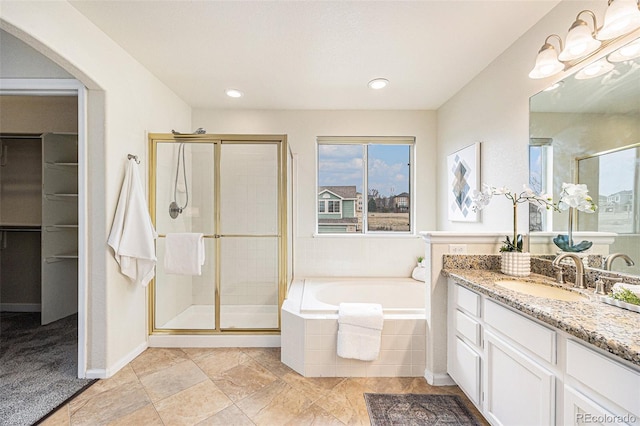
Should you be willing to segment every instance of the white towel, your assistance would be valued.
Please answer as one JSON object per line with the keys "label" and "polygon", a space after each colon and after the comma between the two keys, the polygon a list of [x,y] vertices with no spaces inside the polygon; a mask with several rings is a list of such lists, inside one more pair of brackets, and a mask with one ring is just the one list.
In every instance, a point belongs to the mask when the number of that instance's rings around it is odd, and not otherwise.
{"label": "white towel", "polygon": [[615,283],[612,288],[612,292],[614,293],[618,293],[619,292],[623,289],[628,289],[639,297],[640,297],[640,285],[629,284],[625,283]]}
{"label": "white towel", "polygon": [[357,359],[367,361],[372,361],[378,358],[381,340],[381,334],[383,326],[383,319],[382,306],[379,304],[357,303],[341,303],[339,307],[338,322],[339,324],[337,342],[337,353],[339,357]]}
{"label": "white towel", "polygon": [[110,234],[108,240],[108,244],[114,251],[114,256],[120,267],[121,272],[129,278],[146,286],[155,274],[156,255],[154,241],[157,235],[150,218],[141,181],[139,176],[138,167],[134,159],[129,159],[125,176],[122,186]]}
{"label": "white towel", "polygon": [[164,273],[186,275],[201,275],[201,268],[205,261],[205,256],[204,237],[202,233],[169,233],[166,237],[165,253],[164,260]]}

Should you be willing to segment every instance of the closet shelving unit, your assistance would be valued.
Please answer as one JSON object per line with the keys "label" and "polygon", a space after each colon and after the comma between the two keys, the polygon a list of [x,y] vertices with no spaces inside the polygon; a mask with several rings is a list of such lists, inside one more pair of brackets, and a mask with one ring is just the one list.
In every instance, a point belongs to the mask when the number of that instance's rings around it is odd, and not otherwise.
{"label": "closet shelving unit", "polygon": [[47,133],[40,135],[1,135],[0,206],[0,282],[9,305],[32,305],[40,302],[43,325],[77,312],[78,259],[78,173],[77,134]]}
{"label": "closet shelving unit", "polygon": [[[44,134],[42,140],[42,277],[42,298],[52,305],[50,311],[43,306],[42,316],[43,322],[56,319],[62,315],[66,316],[77,311],[78,210],[78,139],[76,134]],[[57,298],[53,292],[65,295]]]}

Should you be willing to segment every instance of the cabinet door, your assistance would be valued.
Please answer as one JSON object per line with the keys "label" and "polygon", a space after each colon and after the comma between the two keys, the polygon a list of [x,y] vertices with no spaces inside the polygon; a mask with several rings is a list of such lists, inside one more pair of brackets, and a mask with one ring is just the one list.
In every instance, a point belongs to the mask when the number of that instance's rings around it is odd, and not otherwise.
{"label": "cabinet door", "polygon": [[621,417],[616,417],[611,413],[596,403],[569,386],[565,386],[564,391],[564,418],[563,425],[582,425],[586,424],[597,425],[621,425]]}
{"label": "cabinet door", "polygon": [[448,372],[458,385],[475,404],[479,406],[480,396],[480,376],[481,372],[480,367],[481,363],[481,359],[480,355],[458,337],[453,340],[453,349],[448,361]]}
{"label": "cabinet door", "polygon": [[555,424],[555,378],[552,373],[489,331],[485,331],[486,363],[484,383],[485,395],[485,414],[492,424],[503,425],[532,425],[534,426]]}

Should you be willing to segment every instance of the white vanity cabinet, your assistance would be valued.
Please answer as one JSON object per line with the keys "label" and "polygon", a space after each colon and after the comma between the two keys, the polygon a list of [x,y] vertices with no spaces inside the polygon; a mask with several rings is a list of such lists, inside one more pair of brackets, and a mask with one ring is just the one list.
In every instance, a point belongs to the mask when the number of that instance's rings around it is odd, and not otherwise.
{"label": "white vanity cabinet", "polygon": [[472,401],[479,407],[481,400],[481,390],[482,336],[480,322],[480,295],[458,285],[450,287],[448,313],[449,332],[448,337],[448,373]]}
{"label": "white vanity cabinet", "polygon": [[457,284],[451,280],[449,284],[448,317],[448,373],[474,403],[492,425],[549,425],[622,424],[640,425],[640,367],[625,362],[566,333],[527,316],[515,310]]}
{"label": "white vanity cabinet", "polygon": [[[486,326],[484,335],[485,349],[485,364],[483,380],[485,392],[484,399],[484,414],[492,424],[503,425],[552,425],[555,421],[555,376],[549,365],[534,358],[535,352],[547,352],[547,343],[556,336],[549,336],[543,331],[539,329],[540,325],[490,301],[485,301]],[[501,329],[514,330],[513,339],[500,334]],[[541,342],[536,337],[536,332],[544,336]],[[493,322],[498,317],[502,322]],[[520,347],[518,340],[525,344]],[[492,324],[486,321],[491,318]]]}

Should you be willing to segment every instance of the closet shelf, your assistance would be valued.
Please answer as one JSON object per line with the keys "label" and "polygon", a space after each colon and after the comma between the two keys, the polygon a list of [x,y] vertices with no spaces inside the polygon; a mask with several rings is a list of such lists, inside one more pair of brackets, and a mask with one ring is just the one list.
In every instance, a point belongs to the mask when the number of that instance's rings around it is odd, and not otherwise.
{"label": "closet shelf", "polygon": [[34,226],[26,225],[28,226],[18,225],[0,225],[0,231],[5,232],[40,232],[41,230],[41,226]]}
{"label": "closet shelf", "polygon": [[45,199],[46,199],[50,201],[64,201],[68,200],[77,199],[79,194],[75,193],[49,193],[44,195]]}
{"label": "closet shelf", "polygon": [[60,254],[51,256],[47,256],[45,259],[46,263],[52,263],[69,260],[77,260],[78,258],[78,254],[76,253],[72,253],[68,254]]}
{"label": "closet shelf", "polygon": [[48,225],[44,227],[45,231],[50,232],[54,232],[68,230],[75,230],[79,229],[77,224],[65,224],[63,225]]}

